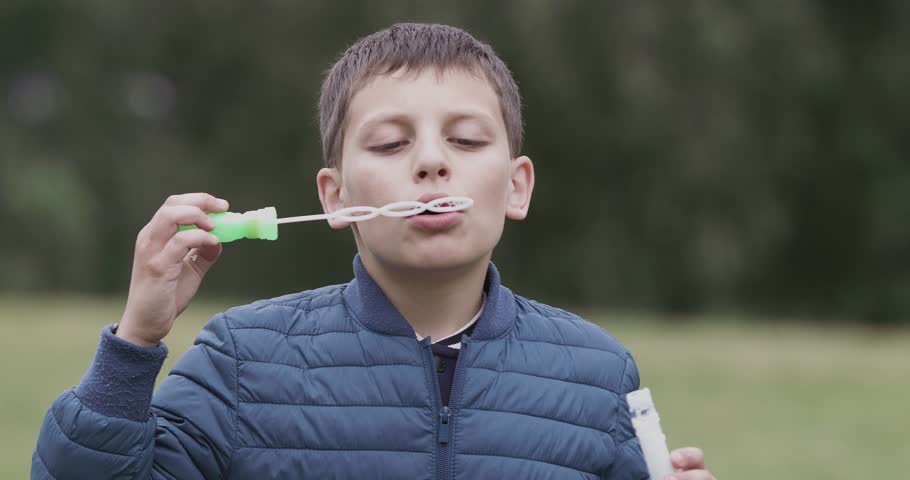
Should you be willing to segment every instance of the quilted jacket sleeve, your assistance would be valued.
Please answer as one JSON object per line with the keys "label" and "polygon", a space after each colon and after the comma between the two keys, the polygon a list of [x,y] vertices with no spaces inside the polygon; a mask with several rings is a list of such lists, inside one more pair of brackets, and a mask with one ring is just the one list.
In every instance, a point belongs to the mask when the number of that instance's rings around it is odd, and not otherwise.
{"label": "quilted jacket sleeve", "polygon": [[163,344],[156,348],[142,348],[116,337],[110,327],[104,328],[93,363],[79,385],[58,397],[49,409],[40,430],[36,449],[32,459],[31,479],[215,479],[224,478],[235,443],[235,430],[237,379],[236,353],[225,315],[218,315],[198,335],[192,348],[181,358],[153,396],[154,382],[167,353]]}
{"label": "quilted jacket sleeve", "polygon": [[625,394],[639,389],[640,381],[638,369],[630,353],[626,353],[625,365],[621,392],[617,415],[617,419],[613,434],[616,445],[616,457],[608,473],[604,478],[608,480],[647,480],[649,476],[640,446],[631,423],[631,418]]}

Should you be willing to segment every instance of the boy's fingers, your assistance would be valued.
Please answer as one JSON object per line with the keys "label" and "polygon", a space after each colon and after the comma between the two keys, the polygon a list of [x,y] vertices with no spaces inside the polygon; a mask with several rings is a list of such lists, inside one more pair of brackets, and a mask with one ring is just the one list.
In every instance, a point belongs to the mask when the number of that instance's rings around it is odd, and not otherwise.
{"label": "boy's fingers", "polygon": [[673,467],[684,470],[706,469],[703,451],[701,449],[694,447],[686,447],[684,448],[675,449],[670,456]]}
{"label": "boy's fingers", "polygon": [[195,225],[204,230],[212,230],[215,226],[214,222],[201,208],[191,205],[177,205],[173,206],[163,206],[155,215],[149,223],[148,234],[152,243],[163,244],[176,233],[178,225]]}
{"label": "boy's fingers", "polygon": [[170,225],[196,225],[202,228],[210,227],[214,229],[214,222],[202,208],[192,205],[178,205],[174,206],[163,207],[156,213],[156,217],[161,220]]}
{"label": "boy's fingers", "polygon": [[207,193],[198,192],[188,194],[172,195],[164,202],[164,206],[187,205],[193,205],[211,213],[227,211],[229,205],[227,201],[216,197]]}
{"label": "boy's fingers", "polygon": [[[181,262],[193,248],[214,247],[219,243],[218,238],[202,230],[196,229],[181,231],[174,235],[166,244],[160,255],[160,262],[166,265],[172,265]],[[207,250],[207,254],[211,257],[211,250]]]}

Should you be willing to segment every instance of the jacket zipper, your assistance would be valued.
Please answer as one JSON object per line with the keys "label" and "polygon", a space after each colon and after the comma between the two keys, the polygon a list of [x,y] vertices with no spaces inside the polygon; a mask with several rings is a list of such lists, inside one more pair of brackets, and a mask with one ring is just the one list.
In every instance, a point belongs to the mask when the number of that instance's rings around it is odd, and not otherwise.
{"label": "jacket zipper", "polygon": [[[442,406],[441,390],[436,370],[432,368],[434,364],[432,350],[429,343],[426,347],[429,358],[428,367],[432,376],[435,389],[437,413],[437,480],[448,480],[450,476],[450,444],[452,425],[454,414],[449,406]],[[461,350],[457,358],[453,378],[452,389],[449,396],[451,405],[457,397],[459,391],[461,372],[463,368],[463,357],[466,344],[462,341]]]}

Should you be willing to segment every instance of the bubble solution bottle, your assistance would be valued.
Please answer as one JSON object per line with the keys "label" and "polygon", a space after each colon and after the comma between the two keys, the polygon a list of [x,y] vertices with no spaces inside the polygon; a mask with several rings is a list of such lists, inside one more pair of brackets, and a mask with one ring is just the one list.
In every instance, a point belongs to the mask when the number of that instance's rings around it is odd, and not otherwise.
{"label": "bubble solution bottle", "polygon": [[662,480],[667,475],[673,473],[673,469],[670,459],[665,436],[660,425],[660,419],[656,409],[649,389],[645,388],[627,394],[627,399],[631,416],[631,420],[640,444],[649,473],[652,480]]}

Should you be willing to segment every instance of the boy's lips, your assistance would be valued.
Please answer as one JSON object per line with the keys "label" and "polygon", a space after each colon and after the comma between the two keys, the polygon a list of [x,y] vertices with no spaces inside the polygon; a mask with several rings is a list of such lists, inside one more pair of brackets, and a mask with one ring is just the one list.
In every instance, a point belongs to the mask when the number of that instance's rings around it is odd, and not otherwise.
{"label": "boy's lips", "polygon": [[[440,231],[451,227],[461,221],[464,215],[462,211],[438,213],[427,211],[426,212],[408,217],[406,221],[417,228],[426,231]],[[429,192],[421,195],[416,201],[428,203],[437,199],[451,196],[447,193],[443,192]]]}
{"label": "boy's lips", "polygon": [[420,214],[409,217],[405,220],[410,224],[419,229],[427,231],[440,231],[451,227],[462,221],[463,214],[460,210],[455,212],[450,212],[434,214]]}
{"label": "boy's lips", "polygon": [[417,202],[428,203],[439,198],[443,198],[449,196],[449,194],[444,192],[434,192],[432,193],[425,193],[420,196],[417,200]]}

